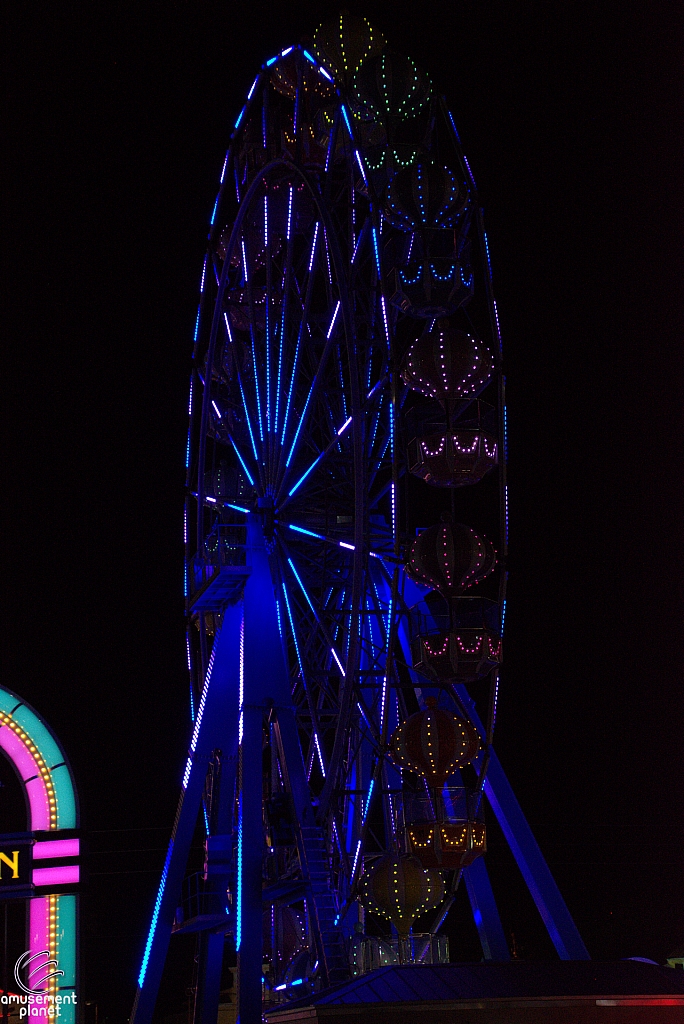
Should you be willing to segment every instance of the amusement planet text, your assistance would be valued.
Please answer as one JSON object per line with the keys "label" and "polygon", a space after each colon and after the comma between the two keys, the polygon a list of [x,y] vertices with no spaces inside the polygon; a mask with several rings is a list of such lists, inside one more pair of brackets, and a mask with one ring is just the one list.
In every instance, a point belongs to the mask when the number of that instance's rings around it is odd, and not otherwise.
{"label": "amusement planet text", "polygon": [[62,1004],[76,1004],[76,993],[33,995],[20,995],[11,993],[2,995],[0,1003],[4,1005],[11,1004],[19,1004],[19,1019],[40,1017],[54,1019],[61,1015]]}

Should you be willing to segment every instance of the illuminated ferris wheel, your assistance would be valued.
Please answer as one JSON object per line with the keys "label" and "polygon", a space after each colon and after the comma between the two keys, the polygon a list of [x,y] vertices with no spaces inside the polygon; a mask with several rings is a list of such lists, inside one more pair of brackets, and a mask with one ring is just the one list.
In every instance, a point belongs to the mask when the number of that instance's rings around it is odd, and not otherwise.
{"label": "illuminated ferris wheel", "polygon": [[[312,51],[292,46],[263,65],[234,129],[212,218],[194,339],[185,519],[188,646],[193,726],[181,797],[140,974],[135,1020],[150,1019],[171,931],[198,932],[195,1020],[215,1020],[225,942],[236,944],[238,1017],[246,1024],[268,1007],[390,962],[431,962],[449,957],[439,932],[464,877],[486,956],[506,959],[508,952],[481,855],[486,851],[484,796],[506,820],[507,784],[492,750],[505,605],[506,516],[504,379],[487,244],[473,178],[447,105],[413,61],[392,51],[365,20],[343,15],[316,31]],[[205,870],[183,879],[198,817],[205,835]]]}

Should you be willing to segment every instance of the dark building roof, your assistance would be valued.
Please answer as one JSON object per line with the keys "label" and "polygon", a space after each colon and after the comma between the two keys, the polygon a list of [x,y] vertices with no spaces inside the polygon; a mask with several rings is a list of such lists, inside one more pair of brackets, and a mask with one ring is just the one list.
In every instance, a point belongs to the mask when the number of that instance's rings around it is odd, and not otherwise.
{"label": "dark building roof", "polygon": [[[627,960],[616,962],[581,961],[470,963],[433,965],[391,965],[288,1004],[286,1012],[301,1007],[388,1003],[425,1003],[433,1001],[482,1000],[521,998],[538,998],[678,995],[684,997],[684,972],[641,962]],[[277,1021],[277,1010],[268,1014],[269,1020]]]}

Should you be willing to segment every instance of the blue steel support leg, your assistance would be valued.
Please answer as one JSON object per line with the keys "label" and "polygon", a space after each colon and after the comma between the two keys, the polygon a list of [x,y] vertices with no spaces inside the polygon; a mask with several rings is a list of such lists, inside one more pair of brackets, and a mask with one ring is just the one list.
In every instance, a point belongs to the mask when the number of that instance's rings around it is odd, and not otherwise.
{"label": "blue steel support leg", "polygon": [[[561,959],[591,959],[588,952],[509,783],[496,754],[492,751],[484,791],[492,808],[558,954]],[[467,689],[463,684],[454,687],[481,735],[486,734]],[[409,606],[424,597],[424,591],[405,579],[404,598]],[[411,664],[409,645],[405,630],[400,629],[399,637],[407,664]],[[484,915],[487,902],[485,890],[477,890],[479,911]],[[493,950],[491,935],[495,933],[490,931],[488,941]],[[476,768],[482,765],[481,754]],[[468,870],[472,872],[478,860]],[[498,915],[494,906],[492,913]]]}
{"label": "blue steel support leg", "polygon": [[240,775],[238,855],[238,920],[236,926],[238,1024],[262,1024],[262,867],[264,842],[262,808],[262,744],[263,710],[260,705],[245,704],[243,712],[243,735],[241,744],[239,769]]}
{"label": "blue steel support leg", "polygon": [[[531,894],[560,959],[590,959],[589,954],[563,899],[495,752],[492,750],[484,791]],[[459,684],[456,689],[477,728],[484,736],[484,730],[465,686]]]}
{"label": "blue steel support leg", "polygon": [[261,1020],[262,978],[262,864],[264,848],[262,809],[262,736],[264,715],[271,707],[275,707],[285,755],[285,768],[299,821],[303,824],[313,817],[292,704],[289,676],[278,626],[274,589],[265,542],[260,522],[256,515],[249,515],[248,534],[251,570],[244,592],[244,682],[243,735],[240,754],[240,855],[238,897],[240,911],[238,961],[238,1024],[258,1024]]}
{"label": "blue steel support leg", "polygon": [[215,642],[215,648],[196,718],[192,744],[194,748],[189,756],[171,837],[153,914],[138,981],[138,986],[130,1024],[150,1024],[161,980],[173,923],[201,801],[209,758],[213,748],[220,747],[227,753],[235,755],[237,743],[239,664],[237,659],[242,611],[238,605],[225,609],[223,626]]}
{"label": "blue steel support leg", "polygon": [[463,875],[482,949],[485,960],[505,961],[510,959],[509,947],[506,941],[484,859],[480,856],[468,867],[464,869]]}
{"label": "blue steel support leg", "polygon": [[587,949],[577,929],[526,819],[496,755],[492,753],[484,791],[527,885],[558,954],[561,959],[591,959]]}
{"label": "blue steel support leg", "polygon": [[[200,942],[197,991],[193,1024],[216,1024],[218,1010],[225,941],[224,931],[218,933],[204,932],[199,934]],[[215,821],[216,831],[211,839],[226,851],[232,849],[235,787],[237,762],[237,750],[234,757],[230,752],[221,750],[221,765],[218,810]],[[211,869],[209,875],[215,909],[220,912],[226,907],[227,890],[232,878],[226,860],[222,865],[226,870],[214,874]],[[207,859],[211,861],[211,849]],[[234,709],[237,714],[237,703]]]}
{"label": "blue steel support leg", "polygon": [[225,937],[223,933],[201,932],[199,936],[200,949],[199,954],[198,974],[194,1024],[216,1024],[218,1009]]}

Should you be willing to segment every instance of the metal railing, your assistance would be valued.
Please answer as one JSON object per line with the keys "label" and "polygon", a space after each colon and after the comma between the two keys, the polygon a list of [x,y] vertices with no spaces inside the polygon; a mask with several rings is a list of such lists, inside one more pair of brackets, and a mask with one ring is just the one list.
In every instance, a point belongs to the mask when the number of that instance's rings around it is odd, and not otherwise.
{"label": "metal railing", "polygon": [[350,950],[350,963],[352,975],[358,976],[388,965],[397,964],[424,964],[429,965],[449,962],[449,945],[448,936],[428,933],[413,933],[405,938],[394,937],[390,939],[364,936],[359,936],[353,940]]}
{"label": "metal railing", "polygon": [[241,569],[244,573],[249,569],[248,559],[246,527],[231,524],[225,525],[219,524],[205,540],[201,550],[191,560],[188,585],[190,599],[201,591],[224,570],[235,570],[239,576]]}
{"label": "metal railing", "polygon": [[443,787],[439,791],[426,792],[404,792],[391,796],[396,830],[401,831],[411,825],[426,824],[437,822],[453,825],[484,822],[484,808],[481,794],[466,787]]}

